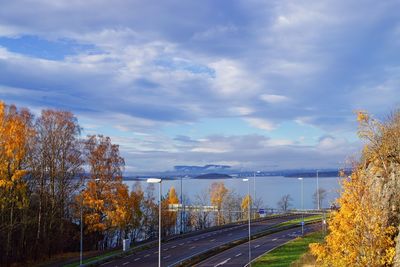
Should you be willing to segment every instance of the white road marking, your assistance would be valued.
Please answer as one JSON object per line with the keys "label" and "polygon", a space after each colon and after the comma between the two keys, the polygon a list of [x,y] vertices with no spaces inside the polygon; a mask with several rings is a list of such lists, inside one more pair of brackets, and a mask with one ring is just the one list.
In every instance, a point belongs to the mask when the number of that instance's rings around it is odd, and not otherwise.
{"label": "white road marking", "polygon": [[198,241],[200,239],[196,238],[198,239],[194,239],[194,241]]}
{"label": "white road marking", "polygon": [[166,251],[169,249],[167,248],[162,249],[165,251]]}
{"label": "white road marking", "polygon": [[172,256],[170,255],[163,257],[163,259],[166,259]]}
{"label": "white road marking", "polygon": [[274,238],[274,239],[271,240],[274,241],[278,240],[278,238]]}
{"label": "white road marking", "polygon": [[176,248],[175,244],[174,246],[170,247],[172,248]]}
{"label": "white road marking", "polygon": [[149,257],[150,255],[151,254],[147,254],[143,257]]}
{"label": "white road marking", "polygon": [[133,260],[136,261],[140,260],[140,258],[136,258],[136,259]]}
{"label": "white road marking", "polygon": [[197,246],[193,246],[188,249],[193,249]]}
{"label": "white road marking", "polygon": [[158,254],[158,251],[155,251],[154,254]]}
{"label": "white road marking", "polygon": [[238,254],[234,256],[237,257],[238,257],[242,255],[242,253],[238,253]]}
{"label": "white road marking", "polygon": [[209,241],[212,242],[213,242],[217,239],[213,239],[211,240]]}
{"label": "white road marking", "polygon": [[214,266],[215,267],[217,267],[223,265],[228,262],[231,258],[229,258],[221,262]]}
{"label": "white road marking", "polygon": [[183,243],[178,244],[181,246],[185,244]]}
{"label": "white road marking", "polygon": [[126,265],[130,263],[131,262],[127,262],[123,263],[123,265]]}
{"label": "white road marking", "polygon": [[253,248],[257,248],[261,245],[257,245]]}

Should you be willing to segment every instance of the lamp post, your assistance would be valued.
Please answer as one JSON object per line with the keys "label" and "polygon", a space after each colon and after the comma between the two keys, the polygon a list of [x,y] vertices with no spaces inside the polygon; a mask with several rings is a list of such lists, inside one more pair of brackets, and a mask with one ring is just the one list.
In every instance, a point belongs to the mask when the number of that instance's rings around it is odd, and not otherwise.
{"label": "lamp post", "polygon": [[302,228],[302,235],[304,235],[304,210],[303,195],[303,181],[304,179],[300,177],[301,178],[297,178],[301,181],[301,202],[302,218],[302,224],[301,222]]}
{"label": "lamp post", "polygon": [[319,212],[320,209],[320,199],[319,184],[319,170],[316,171],[317,185],[317,208]]}
{"label": "lamp post", "polygon": [[147,183],[158,183],[159,185],[159,241],[158,262],[158,266],[161,267],[161,198],[162,192],[161,181],[163,181],[159,178],[149,178],[148,180],[147,178]]}
{"label": "lamp post", "polygon": [[[254,181],[253,186],[253,191],[254,201],[256,201],[256,173],[260,173],[260,171],[257,171],[253,173],[253,177]],[[254,215],[253,219],[255,219],[256,213],[254,213]]]}
{"label": "lamp post", "polygon": [[251,222],[250,211],[251,207],[250,200],[250,182],[248,178],[244,178],[243,181],[248,183],[248,240],[249,238],[248,245],[248,252],[249,262],[249,266],[251,266]]}
{"label": "lamp post", "polygon": [[181,204],[180,217],[180,234],[183,234],[183,210],[182,212],[183,204],[183,196],[182,181],[182,177],[181,175],[180,182],[180,200]]}
{"label": "lamp post", "polygon": [[[80,232],[80,266],[82,266],[83,262],[83,195],[81,201],[80,218],[80,225],[81,223]],[[94,179],[94,180],[96,183],[100,181],[100,179],[98,178]],[[84,185],[84,187],[81,191],[81,193],[86,189],[86,185]]]}

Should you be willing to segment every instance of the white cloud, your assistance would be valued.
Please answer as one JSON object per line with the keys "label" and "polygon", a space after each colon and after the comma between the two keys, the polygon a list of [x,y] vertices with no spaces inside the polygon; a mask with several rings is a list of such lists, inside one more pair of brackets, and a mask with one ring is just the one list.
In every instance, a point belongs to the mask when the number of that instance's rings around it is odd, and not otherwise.
{"label": "white cloud", "polygon": [[282,95],[268,94],[262,94],[260,97],[260,99],[268,103],[274,104],[279,103],[286,102],[290,100],[288,97]]}
{"label": "white cloud", "polygon": [[259,118],[245,118],[244,120],[250,124],[252,126],[256,128],[268,131],[270,131],[274,130],[277,126],[277,125],[270,121],[265,119]]}

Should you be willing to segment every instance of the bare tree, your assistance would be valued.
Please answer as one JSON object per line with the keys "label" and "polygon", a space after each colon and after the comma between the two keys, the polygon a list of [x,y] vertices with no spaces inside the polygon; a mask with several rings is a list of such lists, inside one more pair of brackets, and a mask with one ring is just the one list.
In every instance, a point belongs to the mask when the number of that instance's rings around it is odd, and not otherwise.
{"label": "bare tree", "polygon": [[279,209],[285,211],[289,210],[288,209],[291,205],[291,203],[293,200],[289,194],[285,194],[287,195],[282,196],[280,200],[279,200],[277,204],[278,208]]}
{"label": "bare tree", "polygon": [[[322,205],[324,200],[327,196],[327,191],[325,189],[321,188],[318,188],[319,192],[318,193],[316,189],[315,191],[312,198],[313,198],[313,202],[316,209],[319,205],[319,207],[322,208]],[[318,202],[319,200],[319,204],[318,206]]]}
{"label": "bare tree", "polygon": [[209,192],[207,189],[205,189],[198,194],[195,195],[194,203],[193,201],[194,206],[198,206],[200,208],[199,209],[193,212],[192,215],[193,225],[194,225],[196,229],[204,229],[210,226],[210,216],[211,212],[207,210],[201,208],[201,207],[208,206],[210,197]]}

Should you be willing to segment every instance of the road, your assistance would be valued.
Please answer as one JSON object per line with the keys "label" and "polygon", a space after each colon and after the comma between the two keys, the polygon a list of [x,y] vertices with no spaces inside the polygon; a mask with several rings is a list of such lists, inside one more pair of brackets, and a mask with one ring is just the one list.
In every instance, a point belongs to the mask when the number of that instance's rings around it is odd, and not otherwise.
{"label": "road", "polygon": [[[217,247],[248,235],[247,223],[240,225],[236,225],[232,227],[219,230],[216,230],[189,237],[173,240],[162,244],[161,256],[162,266],[172,266],[183,260],[205,251],[213,247]],[[158,266],[158,247],[154,247],[149,249],[132,254],[101,265],[101,266],[114,267],[126,267],[133,266],[137,267],[144,266],[149,267]],[[252,223],[251,228],[253,233],[269,228],[274,225],[278,224],[285,221],[300,217],[298,214],[285,217],[277,218]]]}
{"label": "road", "polygon": [[[224,267],[241,267],[246,265],[249,261],[248,246],[248,242],[247,242],[240,245],[227,250],[208,259],[196,265],[196,267],[215,267],[219,266]],[[277,247],[301,235],[301,227],[299,227],[268,235],[251,241],[251,258],[254,259],[265,253],[265,252]],[[314,225],[305,225],[305,233],[311,232],[316,230],[318,226]]]}

